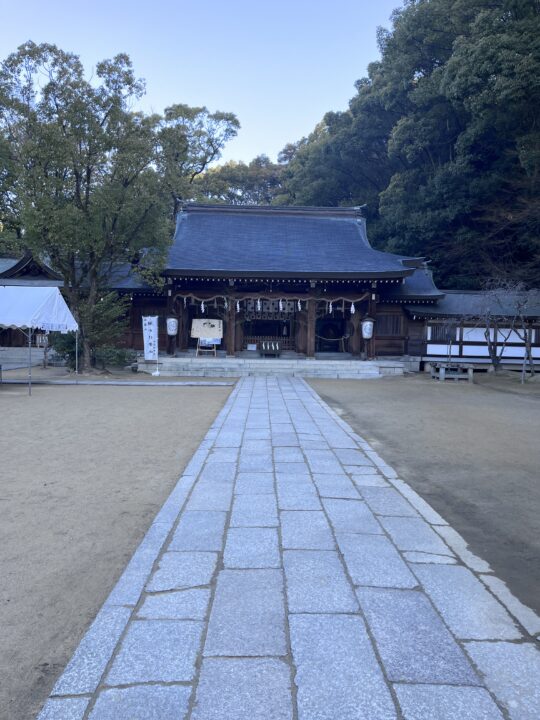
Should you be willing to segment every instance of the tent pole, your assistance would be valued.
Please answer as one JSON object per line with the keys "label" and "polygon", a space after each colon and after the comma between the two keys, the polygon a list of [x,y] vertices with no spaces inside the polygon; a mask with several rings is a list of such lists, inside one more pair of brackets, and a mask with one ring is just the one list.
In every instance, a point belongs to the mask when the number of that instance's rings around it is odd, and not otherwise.
{"label": "tent pole", "polygon": [[78,328],[76,331],[76,342],[75,347],[76,345],[75,365],[76,383],[78,383]]}
{"label": "tent pole", "polygon": [[28,359],[28,391],[30,397],[31,395],[31,348],[32,330],[33,329],[29,328],[28,335],[28,352],[29,350]]}

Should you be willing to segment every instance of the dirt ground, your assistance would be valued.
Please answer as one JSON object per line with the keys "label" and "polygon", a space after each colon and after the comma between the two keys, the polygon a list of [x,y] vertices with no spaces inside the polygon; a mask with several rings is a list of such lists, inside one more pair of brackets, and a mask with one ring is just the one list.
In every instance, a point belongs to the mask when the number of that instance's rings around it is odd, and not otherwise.
{"label": "dirt ground", "polygon": [[491,376],[476,374],[479,383],[447,381],[442,385],[426,376],[387,378],[370,381],[324,380],[309,381],[315,390],[380,453],[417,492],[423,497],[467,540],[472,551],[489,562],[496,575],[503,579],[522,602],[540,612],[540,386],[537,382],[520,386],[516,376],[496,379]]}
{"label": "dirt ground", "polygon": [[0,445],[0,719],[27,720],[34,717],[158,511],[233,387],[176,387],[34,386],[30,398],[24,385],[0,385],[1,428]]}

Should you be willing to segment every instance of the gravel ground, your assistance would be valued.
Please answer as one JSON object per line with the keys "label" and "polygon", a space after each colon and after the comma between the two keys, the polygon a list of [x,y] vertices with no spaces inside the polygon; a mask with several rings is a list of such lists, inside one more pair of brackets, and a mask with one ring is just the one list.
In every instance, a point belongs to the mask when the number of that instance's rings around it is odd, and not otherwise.
{"label": "gravel ground", "polygon": [[329,380],[310,380],[315,390],[381,454],[419,494],[423,496],[468,542],[472,551],[489,562],[496,575],[503,579],[522,602],[540,613],[540,442],[540,385],[535,382],[521,386],[515,376],[496,378],[485,374],[474,384],[450,381],[440,384],[423,375],[367,381]]}
{"label": "gravel ground", "polygon": [[0,503],[0,629],[0,719],[27,720],[35,716],[64,667],[201,440],[230,393],[232,387],[175,387],[33,386],[31,399],[24,385],[0,385],[0,404],[2,408]]}

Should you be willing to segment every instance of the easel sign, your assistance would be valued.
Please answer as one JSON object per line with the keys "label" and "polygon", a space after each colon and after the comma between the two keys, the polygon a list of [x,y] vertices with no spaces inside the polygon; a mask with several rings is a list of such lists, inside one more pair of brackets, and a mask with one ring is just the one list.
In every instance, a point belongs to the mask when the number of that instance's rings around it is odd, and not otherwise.
{"label": "easel sign", "polygon": [[221,344],[221,340],[223,336],[223,324],[222,320],[216,319],[196,319],[192,321],[191,333],[191,337],[197,339],[197,348],[196,355],[209,354],[217,355],[217,346]]}

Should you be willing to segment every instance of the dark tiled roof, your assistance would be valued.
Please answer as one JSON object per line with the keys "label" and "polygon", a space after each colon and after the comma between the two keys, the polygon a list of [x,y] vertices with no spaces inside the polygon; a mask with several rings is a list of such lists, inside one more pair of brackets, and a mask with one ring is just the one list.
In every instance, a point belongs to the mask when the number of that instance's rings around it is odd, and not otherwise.
{"label": "dark tiled roof", "polygon": [[381,299],[382,303],[386,300],[405,302],[413,300],[438,300],[444,297],[444,293],[435,286],[431,272],[425,266],[414,270],[413,274],[403,279],[403,283],[397,286],[391,286]]}
{"label": "dark tiled roof", "polygon": [[3,273],[7,272],[19,262],[20,258],[15,259],[6,257],[0,257],[0,278]]}
{"label": "dark tiled roof", "polygon": [[112,290],[144,290],[151,289],[150,287],[129,263],[118,263],[111,268],[107,283],[108,288]]}
{"label": "dark tiled roof", "polygon": [[189,205],[179,214],[176,231],[166,267],[166,274],[245,276],[348,277],[405,277],[419,261],[374,250],[368,242],[364,220],[358,217],[353,209],[311,208],[287,208]]}
{"label": "dark tiled roof", "polygon": [[23,286],[48,286],[63,287],[63,281],[60,276],[51,269],[48,265],[41,261],[34,259],[30,252],[16,259],[4,257],[0,258],[0,283],[4,285]]}
{"label": "dark tiled roof", "polygon": [[498,294],[491,291],[467,291],[443,290],[444,297],[434,305],[415,305],[405,306],[410,313],[420,317],[447,317],[480,318],[485,315],[488,308],[491,315],[503,317],[515,316],[518,301],[527,300],[524,310],[524,316],[531,318],[540,317],[540,291],[536,290],[520,293]]}

